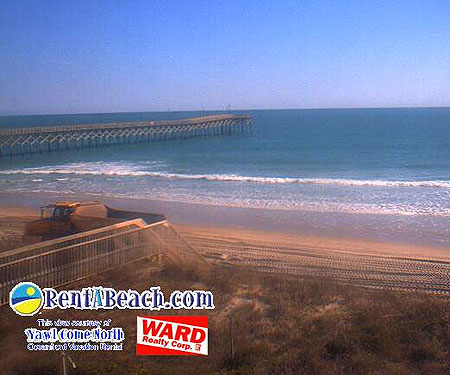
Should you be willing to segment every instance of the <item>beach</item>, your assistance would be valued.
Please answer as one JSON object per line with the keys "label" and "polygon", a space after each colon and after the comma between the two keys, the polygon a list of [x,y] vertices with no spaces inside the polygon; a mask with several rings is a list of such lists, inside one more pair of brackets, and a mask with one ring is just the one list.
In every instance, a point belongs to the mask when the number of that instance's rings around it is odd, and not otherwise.
{"label": "beach", "polygon": [[[446,108],[396,108],[362,109],[320,109],[232,111],[236,115],[250,115],[254,125],[243,135],[179,137],[170,141],[122,142],[107,147],[91,144],[65,152],[49,148],[46,152],[3,158],[0,168],[0,206],[8,206],[9,217],[3,220],[2,248],[21,246],[38,240],[21,234],[28,212],[15,210],[17,206],[27,210],[59,201],[100,201],[113,209],[163,214],[191,245],[213,263],[300,276],[329,278],[344,283],[374,288],[427,292],[445,295],[449,294],[450,228],[450,181],[448,170],[450,155],[447,140],[450,136],[450,111]],[[207,116],[209,112],[194,111],[170,113],[156,112],[0,117],[0,128],[19,129],[23,127],[84,124],[106,124],[115,122],[169,120]],[[10,218],[16,211],[18,220]]]}
{"label": "beach", "polygon": [[205,205],[182,205],[158,201],[149,201],[78,195],[51,195],[27,193],[10,196],[0,193],[0,234],[3,251],[39,241],[36,236],[23,236],[24,223],[38,217],[38,206],[60,200],[69,200],[76,201],[97,199],[114,208],[129,210],[164,213],[180,234],[199,252],[212,263],[238,267],[242,267],[283,274],[293,274],[305,277],[325,277],[345,283],[367,287],[407,291],[423,291],[445,295],[450,292],[450,253],[445,248],[402,242],[381,241],[359,235],[353,237],[343,232],[324,231],[324,234],[312,233],[310,229],[303,231],[298,226],[279,229],[279,222],[271,227],[267,217],[277,218],[271,210],[261,211],[243,210],[235,212]]}

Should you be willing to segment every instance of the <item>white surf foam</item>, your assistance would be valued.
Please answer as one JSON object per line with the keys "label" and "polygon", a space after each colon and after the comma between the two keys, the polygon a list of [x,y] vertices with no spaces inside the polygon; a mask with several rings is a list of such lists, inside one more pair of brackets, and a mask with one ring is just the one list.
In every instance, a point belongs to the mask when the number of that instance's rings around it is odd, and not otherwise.
{"label": "white surf foam", "polygon": [[[53,166],[37,168],[30,168],[6,170],[0,171],[0,175],[79,175],[77,176],[89,175],[127,177],[152,177],[164,179],[193,180],[232,182],[238,182],[260,184],[288,184],[311,185],[330,185],[362,187],[405,187],[450,188],[450,180],[425,180],[421,181],[405,180],[380,180],[337,178],[306,178],[284,177],[247,176],[236,174],[193,174],[171,173],[163,171],[147,170],[143,170],[140,166],[117,163],[75,163],[62,166]],[[151,169],[162,166],[155,164]]]}

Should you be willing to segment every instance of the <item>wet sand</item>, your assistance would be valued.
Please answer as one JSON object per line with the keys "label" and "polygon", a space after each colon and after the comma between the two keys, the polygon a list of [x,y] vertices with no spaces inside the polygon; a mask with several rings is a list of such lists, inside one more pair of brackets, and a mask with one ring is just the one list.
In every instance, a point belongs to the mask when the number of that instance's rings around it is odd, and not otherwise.
{"label": "wet sand", "polygon": [[[0,206],[20,206],[36,209],[40,206],[60,200],[84,201],[89,200],[98,200],[113,208],[127,210],[165,214],[173,224],[193,226],[207,226],[228,229],[253,230],[292,235],[310,236],[324,238],[358,240],[388,243],[401,243],[413,246],[422,245],[426,247],[441,248],[450,252],[450,231],[447,217],[438,218],[425,216],[415,217],[412,223],[408,216],[396,215],[377,215],[329,212],[310,212],[290,210],[227,207],[152,199],[151,195],[145,198],[113,197],[100,194],[67,194],[26,192],[8,193],[0,192]],[[429,225],[429,219],[435,224],[439,221],[439,233]]]}

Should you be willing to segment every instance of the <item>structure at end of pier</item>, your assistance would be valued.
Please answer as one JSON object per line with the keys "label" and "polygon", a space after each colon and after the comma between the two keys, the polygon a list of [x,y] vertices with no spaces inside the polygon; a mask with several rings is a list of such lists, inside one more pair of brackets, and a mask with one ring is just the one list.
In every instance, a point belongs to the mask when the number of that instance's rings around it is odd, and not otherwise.
{"label": "structure at end of pier", "polygon": [[252,123],[252,117],[247,115],[217,115],[193,118],[165,121],[155,121],[76,125],[43,127],[17,128],[0,129],[0,157],[66,150],[88,147],[97,147],[118,144],[125,144],[186,138],[202,136],[215,136],[235,134],[244,134],[251,131]]}

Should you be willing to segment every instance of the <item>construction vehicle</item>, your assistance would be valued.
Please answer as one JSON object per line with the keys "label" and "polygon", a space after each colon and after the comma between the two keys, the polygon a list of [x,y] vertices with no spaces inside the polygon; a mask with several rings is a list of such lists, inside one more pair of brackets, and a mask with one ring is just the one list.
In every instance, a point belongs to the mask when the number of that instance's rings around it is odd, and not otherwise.
{"label": "construction vehicle", "polygon": [[149,224],[157,221],[165,220],[165,216],[160,214],[153,214],[138,212],[116,210],[110,208],[98,201],[86,202],[77,202],[63,201],[52,204],[46,206],[40,207],[40,219],[32,221],[26,224],[25,231],[26,235],[38,235],[47,238],[52,238],[85,231],[111,225],[118,222],[140,218]]}

